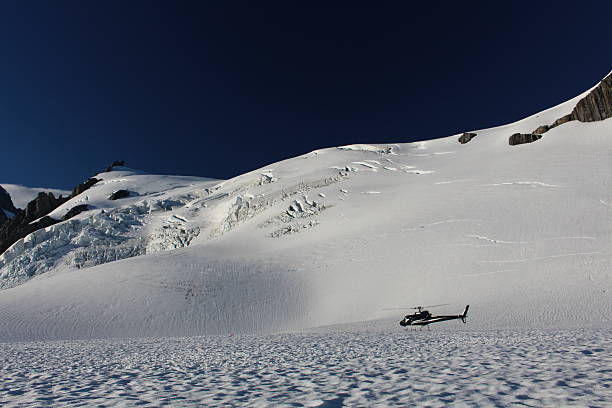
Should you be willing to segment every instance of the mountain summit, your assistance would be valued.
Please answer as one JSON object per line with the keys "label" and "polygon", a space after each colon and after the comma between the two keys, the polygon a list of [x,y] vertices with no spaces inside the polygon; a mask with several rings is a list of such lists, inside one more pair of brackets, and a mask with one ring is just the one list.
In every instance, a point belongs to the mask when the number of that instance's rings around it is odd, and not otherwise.
{"label": "mountain summit", "polygon": [[381,308],[438,303],[472,306],[469,328],[580,327],[612,327],[612,318],[608,312],[612,282],[609,266],[612,259],[612,191],[610,77],[573,99],[515,123],[429,141],[392,144],[358,144],[317,150],[224,181],[193,177],[153,175],[118,165],[91,178],[98,180],[45,215],[56,222],[19,239],[0,256],[0,340],[88,338],[272,332],[370,319],[400,319]]}

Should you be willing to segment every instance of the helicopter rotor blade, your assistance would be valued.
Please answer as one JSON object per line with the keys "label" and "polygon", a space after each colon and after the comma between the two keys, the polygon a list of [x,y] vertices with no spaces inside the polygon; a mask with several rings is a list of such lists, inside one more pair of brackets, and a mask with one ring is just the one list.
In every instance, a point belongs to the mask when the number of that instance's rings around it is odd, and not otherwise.
{"label": "helicopter rotor blade", "polygon": [[402,307],[388,308],[384,308],[380,310],[396,310],[415,309],[413,310],[428,308],[442,306],[451,305],[449,304],[439,304],[437,305],[422,306],[410,307]]}

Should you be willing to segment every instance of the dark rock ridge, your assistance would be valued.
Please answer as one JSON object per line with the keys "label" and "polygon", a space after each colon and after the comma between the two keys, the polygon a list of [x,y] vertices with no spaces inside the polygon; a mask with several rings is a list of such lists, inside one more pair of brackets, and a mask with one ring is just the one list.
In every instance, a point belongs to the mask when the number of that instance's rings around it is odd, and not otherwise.
{"label": "dark rock ridge", "polygon": [[[87,205],[79,205],[74,207],[65,214],[63,218],[59,220],[49,217],[48,214],[66,202],[87,190],[101,180],[94,178],[90,178],[74,188],[71,195],[67,197],[60,196],[56,198],[52,193],[39,193],[35,199],[28,203],[27,207],[23,210],[15,209],[15,218],[3,220],[0,217],[0,254],[4,253],[7,249],[20,239],[37,230],[48,227],[60,222],[71,218],[84,211],[90,210]],[[3,188],[0,192],[0,201],[4,198],[2,192],[6,193],[10,202],[10,197]],[[118,162],[114,162],[111,168],[115,165],[123,165],[123,161]]]}
{"label": "dark rock ridge", "polygon": [[472,140],[478,134],[474,133],[466,132],[460,136],[458,140],[460,144],[465,144]]}
{"label": "dark rock ridge", "polygon": [[550,128],[550,126],[546,125],[542,125],[544,126],[540,126],[535,130],[531,133],[538,135],[541,135],[547,132]]}
{"label": "dark rock ridge", "polygon": [[571,120],[573,120],[572,118],[572,114],[567,114],[556,120],[553,123],[550,127],[551,128],[553,128],[568,122]]}
{"label": "dark rock ridge", "polygon": [[68,200],[68,197],[64,198],[63,197],[55,198],[52,193],[46,193],[40,192],[37,197],[28,204],[25,210],[19,210],[14,218],[9,220],[0,226],[0,254],[2,253],[18,240],[39,229],[46,228],[60,221],[49,217],[46,215]]}
{"label": "dark rock ridge", "polygon": [[72,208],[64,215],[63,220],[67,220],[81,213],[89,210],[89,206],[85,204],[81,204],[83,205],[78,205]]}
{"label": "dark rock ridge", "polygon": [[9,194],[1,185],[0,188],[0,208],[7,210],[13,213],[17,213],[17,208],[15,207]]}
{"label": "dark rock ridge", "polygon": [[93,185],[102,180],[100,180],[95,178],[89,178],[89,179],[75,187],[72,192],[71,197],[73,197],[87,190],[93,186]]}
{"label": "dark rock ridge", "polygon": [[40,192],[37,197],[33,200],[29,202],[25,210],[25,218],[29,220],[33,220],[41,217],[48,214],[60,205],[64,203],[69,198],[64,198],[60,195],[57,199],[52,193],[48,193]]}
{"label": "dark rock ridge", "polygon": [[47,216],[45,216],[35,222],[27,222],[23,216],[24,212],[20,212],[16,217],[3,224],[0,228],[0,254],[4,253],[12,244],[23,238],[31,233],[40,229],[48,227],[57,223],[58,221]]}
{"label": "dark rock ridge", "polygon": [[123,160],[119,160],[117,161],[113,161],[112,164],[107,167],[104,171],[104,172],[108,172],[113,171],[113,167],[118,166],[124,166],[124,162]]}
{"label": "dark rock ridge", "polygon": [[18,209],[14,205],[10,196],[8,192],[0,185],[0,226],[9,219],[5,212],[6,211],[10,212],[17,215]]}
{"label": "dark rock ridge", "polygon": [[537,128],[533,133],[536,134],[542,134],[551,129],[570,121],[576,120],[582,122],[590,122],[604,120],[612,117],[612,73],[599,83],[596,87],[577,103],[572,112],[556,120],[550,125],[544,125]]}
{"label": "dark rock ridge", "polygon": [[522,144],[531,143],[542,138],[542,135],[538,134],[526,134],[516,133],[509,137],[509,144],[512,146]]}
{"label": "dark rock ridge", "polygon": [[109,198],[109,200],[115,200],[129,197],[130,196],[130,192],[127,190],[119,190],[114,192],[113,192]]}
{"label": "dark rock ridge", "polygon": [[583,122],[589,122],[603,120],[612,117],[612,72],[594,89],[585,97],[578,102],[571,114],[572,118],[571,120],[577,120]]}

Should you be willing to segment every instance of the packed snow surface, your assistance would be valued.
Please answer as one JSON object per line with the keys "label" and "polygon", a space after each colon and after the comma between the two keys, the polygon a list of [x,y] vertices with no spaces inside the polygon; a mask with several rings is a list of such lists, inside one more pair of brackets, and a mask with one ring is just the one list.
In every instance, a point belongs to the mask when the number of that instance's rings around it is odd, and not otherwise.
{"label": "packed snow surface", "polygon": [[263,336],[247,335],[146,339],[129,339],[0,344],[0,400],[4,407],[77,406],[177,406],[330,407],[352,406],[385,407],[436,407],[459,406],[496,407],[516,406],[531,407],[608,407],[612,405],[612,333],[608,330],[455,332],[386,330],[370,330],[366,327],[356,326],[351,329]]}
{"label": "packed snow surface", "polygon": [[[44,340],[274,333],[364,320],[391,319],[395,326],[405,312],[382,309],[448,303],[432,313],[458,314],[470,303],[468,330],[612,328],[612,119],[589,123],[572,121],[552,129],[534,143],[509,147],[508,139],[515,132],[527,133],[572,111],[579,97],[515,123],[479,131],[477,138],[462,146],[457,136],[414,143],[352,145],[318,150],[223,181],[192,177],[153,175],[123,167],[94,176],[103,180],[49,214],[58,220],[76,205],[88,205],[88,211],[18,241],[0,257],[0,341]],[[119,200],[108,199],[117,190],[129,190],[129,196]]]}

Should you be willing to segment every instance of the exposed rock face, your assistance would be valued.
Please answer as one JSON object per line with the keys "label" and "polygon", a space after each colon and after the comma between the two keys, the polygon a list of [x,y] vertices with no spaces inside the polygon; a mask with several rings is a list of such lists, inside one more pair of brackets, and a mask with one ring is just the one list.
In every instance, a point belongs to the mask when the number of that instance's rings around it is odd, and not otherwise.
{"label": "exposed rock face", "polygon": [[583,122],[590,122],[608,119],[612,117],[612,74],[610,74],[596,87],[577,103],[572,112],[554,121],[550,126],[546,125],[538,127],[532,134],[542,134],[553,128],[573,120],[577,120]]}
{"label": "exposed rock face", "polygon": [[[63,217],[63,220],[57,220],[47,216],[51,212],[70,199],[80,194],[93,186],[101,180],[94,178],[90,178],[73,189],[72,194],[68,197],[62,197],[61,195],[57,198],[51,193],[39,193],[37,197],[28,204],[24,211],[15,209],[15,217],[7,220],[0,219],[0,254],[4,253],[8,248],[20,239],[25,237],[31,233],[40,229],[48,227],[67,219],[89,209],[87,205],[80,205],[73,208]],[[0,200],[3,200],[3,191],[8,195],[3,188],[0,192]],[[14,208],[11,201],[10,205]],[[8,199],[10,202],[10,195]]]}
{"label": "exposed rock face", "polygon": [[25,218],[31,220],[36,219],[48,214],[60,205],[64,200],[60,195],[60,200],[56,199],[52,193],[48,193],[40,192],[36,198],[30,202],[28,204],[25,210]]}
{"label": "exposed rock face", "polygon": [[[60,221],[48,217],[47,214],[52,211],[64,202],[69,198],[55,198],[52,193],[39,193],[36,199],[31,201],[25,210],[19,210],[14,218],[10,219],[0,226],[0,255],[18,240],[39,229],[53,225]],[[39,218],[38,222],[32,222]]]}
{"label": "exposed rock face", "polygon": [[[0,254],[4,253],[8,248],[20,239],[39,229],[45,228],[73,217],[80,213],[89,209],[88,205],[79,205],[74,207],[60,220],[52,219],[46,215],[70,199],[78,195],[87,190],[101,180],[94,178],[89,179],[75,187],[69,197],[64,198],[60,195],[57,199],[52,193],[39,193],[37,197],[28,204],[25,210],[19,210],[15,208],[7,192],[0,186],[0,209],[4,209],[10,211],[15,214],[14,218],[10,219],[0,210]],[[125,161],[114,161],[105,171],[111,171],[113,166],[123,166]],[[126,190],[120,190],[118,195],[125,194],[120,192],[125,191],[129,197],[129,193]]]}
{"label": "exposed rock face", "polygon": [[130,192],[127,190],[119,190],[114,192],[113,192],[109,198],[109,200],[115,200],[129,197],[130,196]]}
{"label": "exposed rock face", "polygon": [[543,134],[548,131],[551,127],[547,125],[544,125],[539,127],[534,131],[531,133],[539,135]]}
{"label": "exposed rock face", "polygon": [[89,206],[85,204],[81,204],[83,205],[78,205],[72,208],[64,215],[63,220],[67,220],[81,213],[89,210]]}
{"label": "exposed rock face", "polygon": [[578,120],[582,122],[589,122],[603,120],[612,117],[612,74],[610,74],[594,89],[585,97],[578,102],[571,114],[573,120]]}
{"label": "exposed rock face", "polygon": [[531,143],[542,138],[542,135],[538,134],[526,134],[516,133],[509,137],[509,144],[512,146],[522,144]]}
{"label": "exposed rock face", "polygon": [[1,185],[0,187],[0,208],[7,210],[11,212],[16,213],[17,211],[16,207],[15,207],[9,194]]}
{"label": "exposed rock face", "polygon": [[74,197],[79,194],[80,194],[88,189],[95,184],[101,180],[95,178],[91,178],[86,181],[80,184],[74,188],[70,197]]}
{"label": "exposed rock face", "polygon": [[550,127],[551,128],[553,128],[573,120],[572,115],[573,114],[568,114],[556,120],[553,123]]}
{"label": "exposed rock face", "polygon": [[117,160],[119,161],[115,161],[105,169],[105,172],[109,172],[113,170],[113,167],[118,166],[124,166],[124,161],[122,160]]}
{"label": "exposed rock face", "polygon": [[31,233],[40,229],[48,227],[60,221],[58,221],[46,216],[37,221],[32,223],[24,222],[19,216],[25,213],[21,210],[20,213],[14,218],[5,223],[0,229],[0,254],[4,252],[15,242]]}
{"label": "exposed rock face", "polygon": [[474,133],[466,132],[460,136],[458,140],[460,144],[465,144],[472,140],[478,134]]}
{"label": "exposed rock face", "polygon": [[18,211],[16,207],[15,207],[9,194],[5,189],[0,186],[0,226],[10,218],[5,214],[5,210],[16,215]]}

